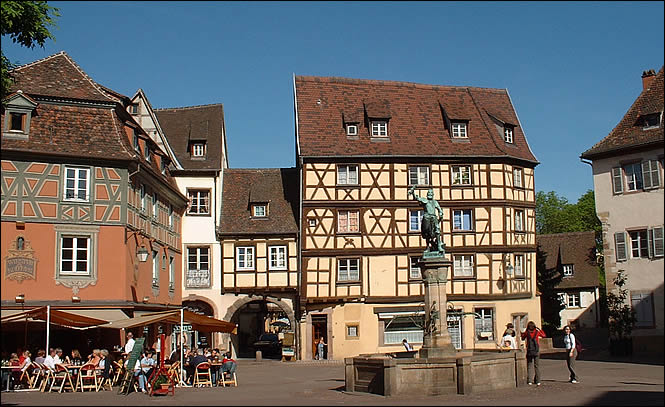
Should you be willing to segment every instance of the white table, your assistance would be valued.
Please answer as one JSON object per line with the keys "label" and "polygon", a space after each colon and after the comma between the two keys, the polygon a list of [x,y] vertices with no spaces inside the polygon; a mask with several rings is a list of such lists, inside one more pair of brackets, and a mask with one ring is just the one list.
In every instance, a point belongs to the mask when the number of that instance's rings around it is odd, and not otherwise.
{"label": "white table", "polygon": [[17,366],[0,366],[1,369],[5,370],[9,370],[7,380],[7,386],[6,391],[10,391],[10,383],[11,379],[12,371],[16,369],[21,369]]}

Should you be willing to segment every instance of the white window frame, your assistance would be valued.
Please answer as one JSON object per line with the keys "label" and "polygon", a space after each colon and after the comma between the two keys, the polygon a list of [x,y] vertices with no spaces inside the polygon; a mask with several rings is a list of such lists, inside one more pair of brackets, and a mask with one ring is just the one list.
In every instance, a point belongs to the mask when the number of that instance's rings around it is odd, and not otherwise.
{"label": "white window frame", "polygon": [[237,246],[236,249],[236,270],[255,270],[255,247],[251,246]]}
{"label": "white window frame", "polygon": [[140,144],[140,138],[137,129],[134,129],[133,138],[134,148],[136,152],[141,153]]}
{"label": "white window frame", "polygon": [[170,202],[168,205],[168,227],[171,228],[173,227],[173,208]]}
{"label": "white window frame", "polygon": [[152,272],[152,287],[159,286],[159,252],[153,249],[152,254],[152,261],[153,265]]}
{"label": "white window frame", "polygon": [[452,131],[452,137],[455,138],[468,138],[467,131],[467,124],[464,122],[453,122],[451,123]]}
{"label": "white window frame", "polygon": [[[63,234],[60,236],[59,271],[59,276],[85,276],[87,277],[92,275],[91,252],[93,249],[91,245],[92,241],[91,237],[84,235]],[[82,261],[78,259],[78,253],[84,251],[85,251],[85,261],[86,271],[76,271],[77,262]],[[64,239],[72,239],[72,247],[65,249],[64,244]],[[65,260],[64,254],[65,250],[72,250],[72,258]],[[64,271],[64,262],[71,262],[72,271]],[[85,249],[78,248],[78,242],[82,240],[87,242]]]}
{"label": "white window frame", "polygon": [[173,291],[175,288],[175,263],[174,258],[173,256],[169,256],[169,290]]}
{"label": "white window frame", "polygon": [[453,278],[475,278],[475,273],[474,266],[475,262],[474,255],[472,254],[455,254],[453,257]]}
{"label": "white window frame", "polygon": [[505,128],[504,126],[504,139],[506,143],[508,143],[512,144],[514,139],[514,131],[512,127],[510,127],[506,126]]}
{"label": "white window frame", "polygon": [[144,156],[146,161],[151,162],[151,149],[149,144],[147,140],[145,143],[145,152]]}
{"label": "white window frame", "polygon": [[[424,210],[420,209],[422,210],[409,210],[409,231],[412,232],[419,232],[421,229],[422,219],[424,215]],[[414,220],[416,223],[416,228],[412,227],[414,226]]]}
{"label": "white window frame", "polygon": [[360,260],[357,258],[344,258],[342,259],[338,259],[337,266],[337,282],[360,282]]}
{"label": "white window frame", "polygon": [[409,166],[408,171],[408,185],[415,185],[426,186],[430,185],[430,166]]}
{"label": "white window frame", "polygon": [[[495,327],[495,312],[494,308],[488,307],[474,307],[474,311],[477,315],[474,318],[474,337],[475,341],[480,342],[495,341],[495,335],[494,331]],[[491,333],[489,337],[479,335],[482,333],[487,333],[487,332]]]}
{"label": "white window frame", "polygon": [[252,216],[255,217],[267,217],[267,205],[265,204],[255,204],[253,205],[252,206]]}
{"label": "white window frame", "polygon": [[[211,286],[211,250],[210,246],[192,246],[187,247],[186,254],[187,258],[186,261],[185,288],[207,288]],[[191,280],[195,280],[200,283],[194,284],[190,283]]]}
{"label": "white window frame", "polygon": [[346,127],[346,135],[349,136],[357,136],[358,134],[358,125],[356,124],[347,124]]}
{"label": "white window frame", "polygon": [[283,246],[269,246],[269,270],[286,270],[287,268],[288,257],[287,254],[287,246],[281,245]]}
{"label": "white window frame", "polygon": [[523,186],[523,170],[522,168],[514,167],[513,170],[513,186],[517,188],[522,188]]}
{"label": "white window frame", "polygon": [[[89,168],[70,166],[65,166],[63,175],[64,179],[63,186],[63,201],[80,202],[88,202],[90,199],[90,174],[91,172]],[[74,185],[71,189],[67,185],[70,178],[67,173],[71,170],[75,171],[73,179]],[[84,199],[79,198],[79,193],[84,189],[85,197]],[[85,180],[85,184],[84,188],[80,188],[79,183]],[[73,191],[73,197],[68,197],[68,191]],[[82,178],[80,171],[84,171],[84,175]]]}
{"label": "white window frame", "polygon": [[[360,230],[360,224],[359,211],[355,210],[338,210],[337,229],[337,233],[358,233]],[[353,217],[355,217],[355,227],[352,227],[352,221],[351,223]],[[350,216],[354,214],[356,216]]]}
{"label": "white window frame", "polygon": [[566,296],[566,308],[580,308],[581,306],[581,295],[580,291],[575,293],[567,293]]}
{"label": "white window frame", "polygon": [[139,200],[140,198],[140,210],[141,212],[145,212],[146,208],[146,197],[147,193],[146,192],[146,188],[144,184],[140,184],[139,191],[140,195]]}
{"label": "white window frame", "polygon": [[515,277],[520,278],[521,278],[525,276],[525,256],[522,254],[515,254],[514,257],[514,267],[513,269]]}
{"label": "white window frame", "polygon": [[388,122],[384,120],[373,120],[371,123],[371,136],[374,137],[388,137]]}
{"label": "white window frame", "polygon": [[611,171],[613,190],[613,194],[619,194],[623,193],[623,171],[621,167],[614,167]]}
{"label": "white window frame", "polygon": [[205,143],[198,142],[194,142],[193,144],[192,142],[192,157],[205,157]]}
{"label": "white window frame", "polygon": [[346,325],[346,337],[349,338],[358,338],[359,336],[359,325],[355,324],[351,324],[353,325]]}
{"label": "white window frame", "polygon": [[159,198],[157,192],[153,192],[152,196],[153,202],[153,206],[152,211],[153,209],[153,218],[157,220],[159,219]]}
{"label": "white window frame", "polygon": [[565,277],[569,277],[574,275],[574,264],[564,264],[562,265],[563,271],[563,276]]}
{"label": "white window frame", "polygon": [[451,169],[451,185],[472,185],[472,180],[471,165],[454,165]]}
{"label": "white window frame", "polygon": [[638,191],[643,189],[643,179],[641,163],[631,163],[623,166],[624,171],[626,179],[626,191]]}
{"label": "white window frame", "polygon": [[515,223],[514,221],[515,232],[525,232],[524,221],[525,211],[516,209],[515,212]]}
{"label": "white window frame", "polygon": [[341,164],[337,166],[337,185],[357,185],[359,177],[358,176],[358,165],[352,164]]}
{"label": "white window frame", "polygon": [[419,260],[420,262],[420,257],[418,256],[409,256],[409,279],[412,280],[416,279],[420,279],[422,278],[422,274],[420,268],[416,265]]}
{"label": "white window frame", "polygon": [[[203,215],[210,215],[210,189],[188,189],[187,193],[190,204],[187,212],[188,214]],[[201,204],[202,201],[205,202],[205,206]],[[205,207],[205,212],[201,209]]]}
{"label": "white window frame", "polygon": [[[474,221],[473,216],[474,214],[472,209],[457,209],[453,211],[453,231],[470,231],[474,230]],[[464,222],[465,216],[464,218],[465,213],[469,215],[469,223],[468,228],[465,228]]]}
{"label": "white window frame", "polygon": [[648,232],[645,228],[641,230],[634,230],[627,232],[630,240],[630,258],[649,258]]}

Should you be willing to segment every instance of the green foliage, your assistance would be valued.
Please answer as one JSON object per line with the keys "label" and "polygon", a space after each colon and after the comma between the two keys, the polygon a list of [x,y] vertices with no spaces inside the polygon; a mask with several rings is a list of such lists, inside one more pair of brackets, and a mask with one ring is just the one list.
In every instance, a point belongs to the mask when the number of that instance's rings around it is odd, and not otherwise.
{"label": "green foliage", "polygon": [[547,234],[588,231],[593,230],[599,238],[601,231],[601,223],[596,215],[594,194],[593,190],[589,190],[581,196],[575,204],[570,204],[565,197],[558,196],[554,191],[547,192],[539,191],[536,195],[536,234]]}
{"label": "green foliage", "polygon": [[536,255],[537,288],[540,293],[541,309],[541,316],[543,323],[543,329],[547,335],[551,337],[556,329],[558,328],[561,322],[560,312],[564,307],[559,298],[556,287],[563,279],[562,266],[559,258],[557,262],[557,267],[549,269],[546,268],[546,262],[547,254],[541,250],[540,246],[536,247]]}
{"label": "green foliage", "polygon": [[630,305],[625,303],[628,297],[628,291],[624,288],[627,278],[624,273],[624,270],[619,270],[613,281],[617,289],[607,293],[606,298],[609,317],[609,327],[610,335],[617,339],[624,339],[630,336],[636,321],[635,312]]}
{"label": "green foliage", "polygon": [[169,379],[167,376],[159,374],[155,379],[153,385],[156,389],[156,387],[161,385],[162,384],[169,383]]}
{"label": "green foliage", "polygon": [[[32,48],[36,45],[43,47],[47,39],[55,39],[49,28],[56,28],[54,18],[60,16],[58,9],[48,5],[46,1],[1,1],[1,13],[0,28],[2,37],[9,36],[13,42],[25,47]],[[2,51],[1,60],[2,99],[6,96],[13,82],[9,72],[14,66]]]}

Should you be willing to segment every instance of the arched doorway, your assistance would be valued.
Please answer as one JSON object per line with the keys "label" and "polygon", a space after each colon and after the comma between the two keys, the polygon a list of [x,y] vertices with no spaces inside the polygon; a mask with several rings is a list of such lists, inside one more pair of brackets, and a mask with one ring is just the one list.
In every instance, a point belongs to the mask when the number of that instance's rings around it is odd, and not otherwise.
{"label": "arched doorway", "polygon": [[[215,347],[212,333],[189,330],[187,333],[187,342],[192,348],[197,347],[203,348],[208,347]],[[182,302],[184,308],[195,313],[208,316],[214,318],[214,312],[212,306],[206,302],[201,300],[187,300]]]}

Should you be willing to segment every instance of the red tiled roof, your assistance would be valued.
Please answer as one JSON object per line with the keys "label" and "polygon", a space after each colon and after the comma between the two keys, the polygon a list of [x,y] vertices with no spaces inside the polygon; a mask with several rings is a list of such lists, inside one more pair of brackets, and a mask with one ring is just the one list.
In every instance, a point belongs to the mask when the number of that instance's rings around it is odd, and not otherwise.
{"label": "red tiled roof", "polygon": [[651,113],[660,113],[663,111],[664,99],[664,75],[663,66],[661,68],[647,89],[643,90],[616,127],[604,138],[589,149],[581,154],[582,158],[592,159],[597,156],[620,151],[627,148],[653,144],[658,144],[662,147],[665,139],[664,135],[663,120],[660,121],[660,126],[644,130],[642,125],[639,120],[640,116]]}
{"label": "red tiled roof", "polygon": [[[519,123],[507,90],[418,84],[403,82],[364,80],[330,77],[295,76],[299,147],[301,156],[366,156],[371,155],[416,156],[478,156],[511,157],[538,164],[528,145],[522,129],[518,125],[514,131],[514,144],[506,144],[503,139],[503,129],[488,115],[488,111],[512,123]],[[367,120],[372,114],[389,116],[389,140],[378,140],[370,138]],[[459,142],[452,140],[444,119],[442,107],[450,119],[469,119],[468,129],[469,142]],[[343,124],[347,116],[356,116],[359,110],[362,114],[358,137],[347,138]]]}
{"label": "red tiled roof", "polygon": [[[224,169],[223,179],[222,206],[222,216],[219,230],[222,235],[271,234],[296,234],[298,230],[295,213],[297,209],[298,191],[298,171],[294,168],[278,168],[276,169]],[[268,216],[264,218],[251,218],[250,202],[268,202]],[[252,196],[259,189],[261,190],[260,197]]]}
{"label": "red tiled roof", "polygon": [[598,267],[596,261],[596,254],[595,231],[587,231],[585,232],[576,232],[553,234],[537,235],[536,240],[542,251],[547,255],[546,260],[546,268],[551,269],[556,268],[559,250],[560,251],[562,264],[573,264],[573,276],[568,277],[564,277],[557,287],[562,289],[584,287],[594,287],[599,286]]}
{"label": "red tiled roof", "polygon": [[[224,113],[222,104],[207,105],[175,108],[154,109],[155,114],[164,133],[177,158],[185,170],[202,170],[219,169],[223,167],[222,158],[224,144]],[[192,158],[188,149],[190,140],[206,141],[206,155],[204,159]]]}
{"label": "red tiled roof", "polygon": [[31,63],[13,69],[11,73],[14,78],[14,83],[10,90],[14,91],[19,90],[32,95],[106,102],[121,102],[118,98],[106,92],[103,87],[94,82],[65,52],[61,52]]}

